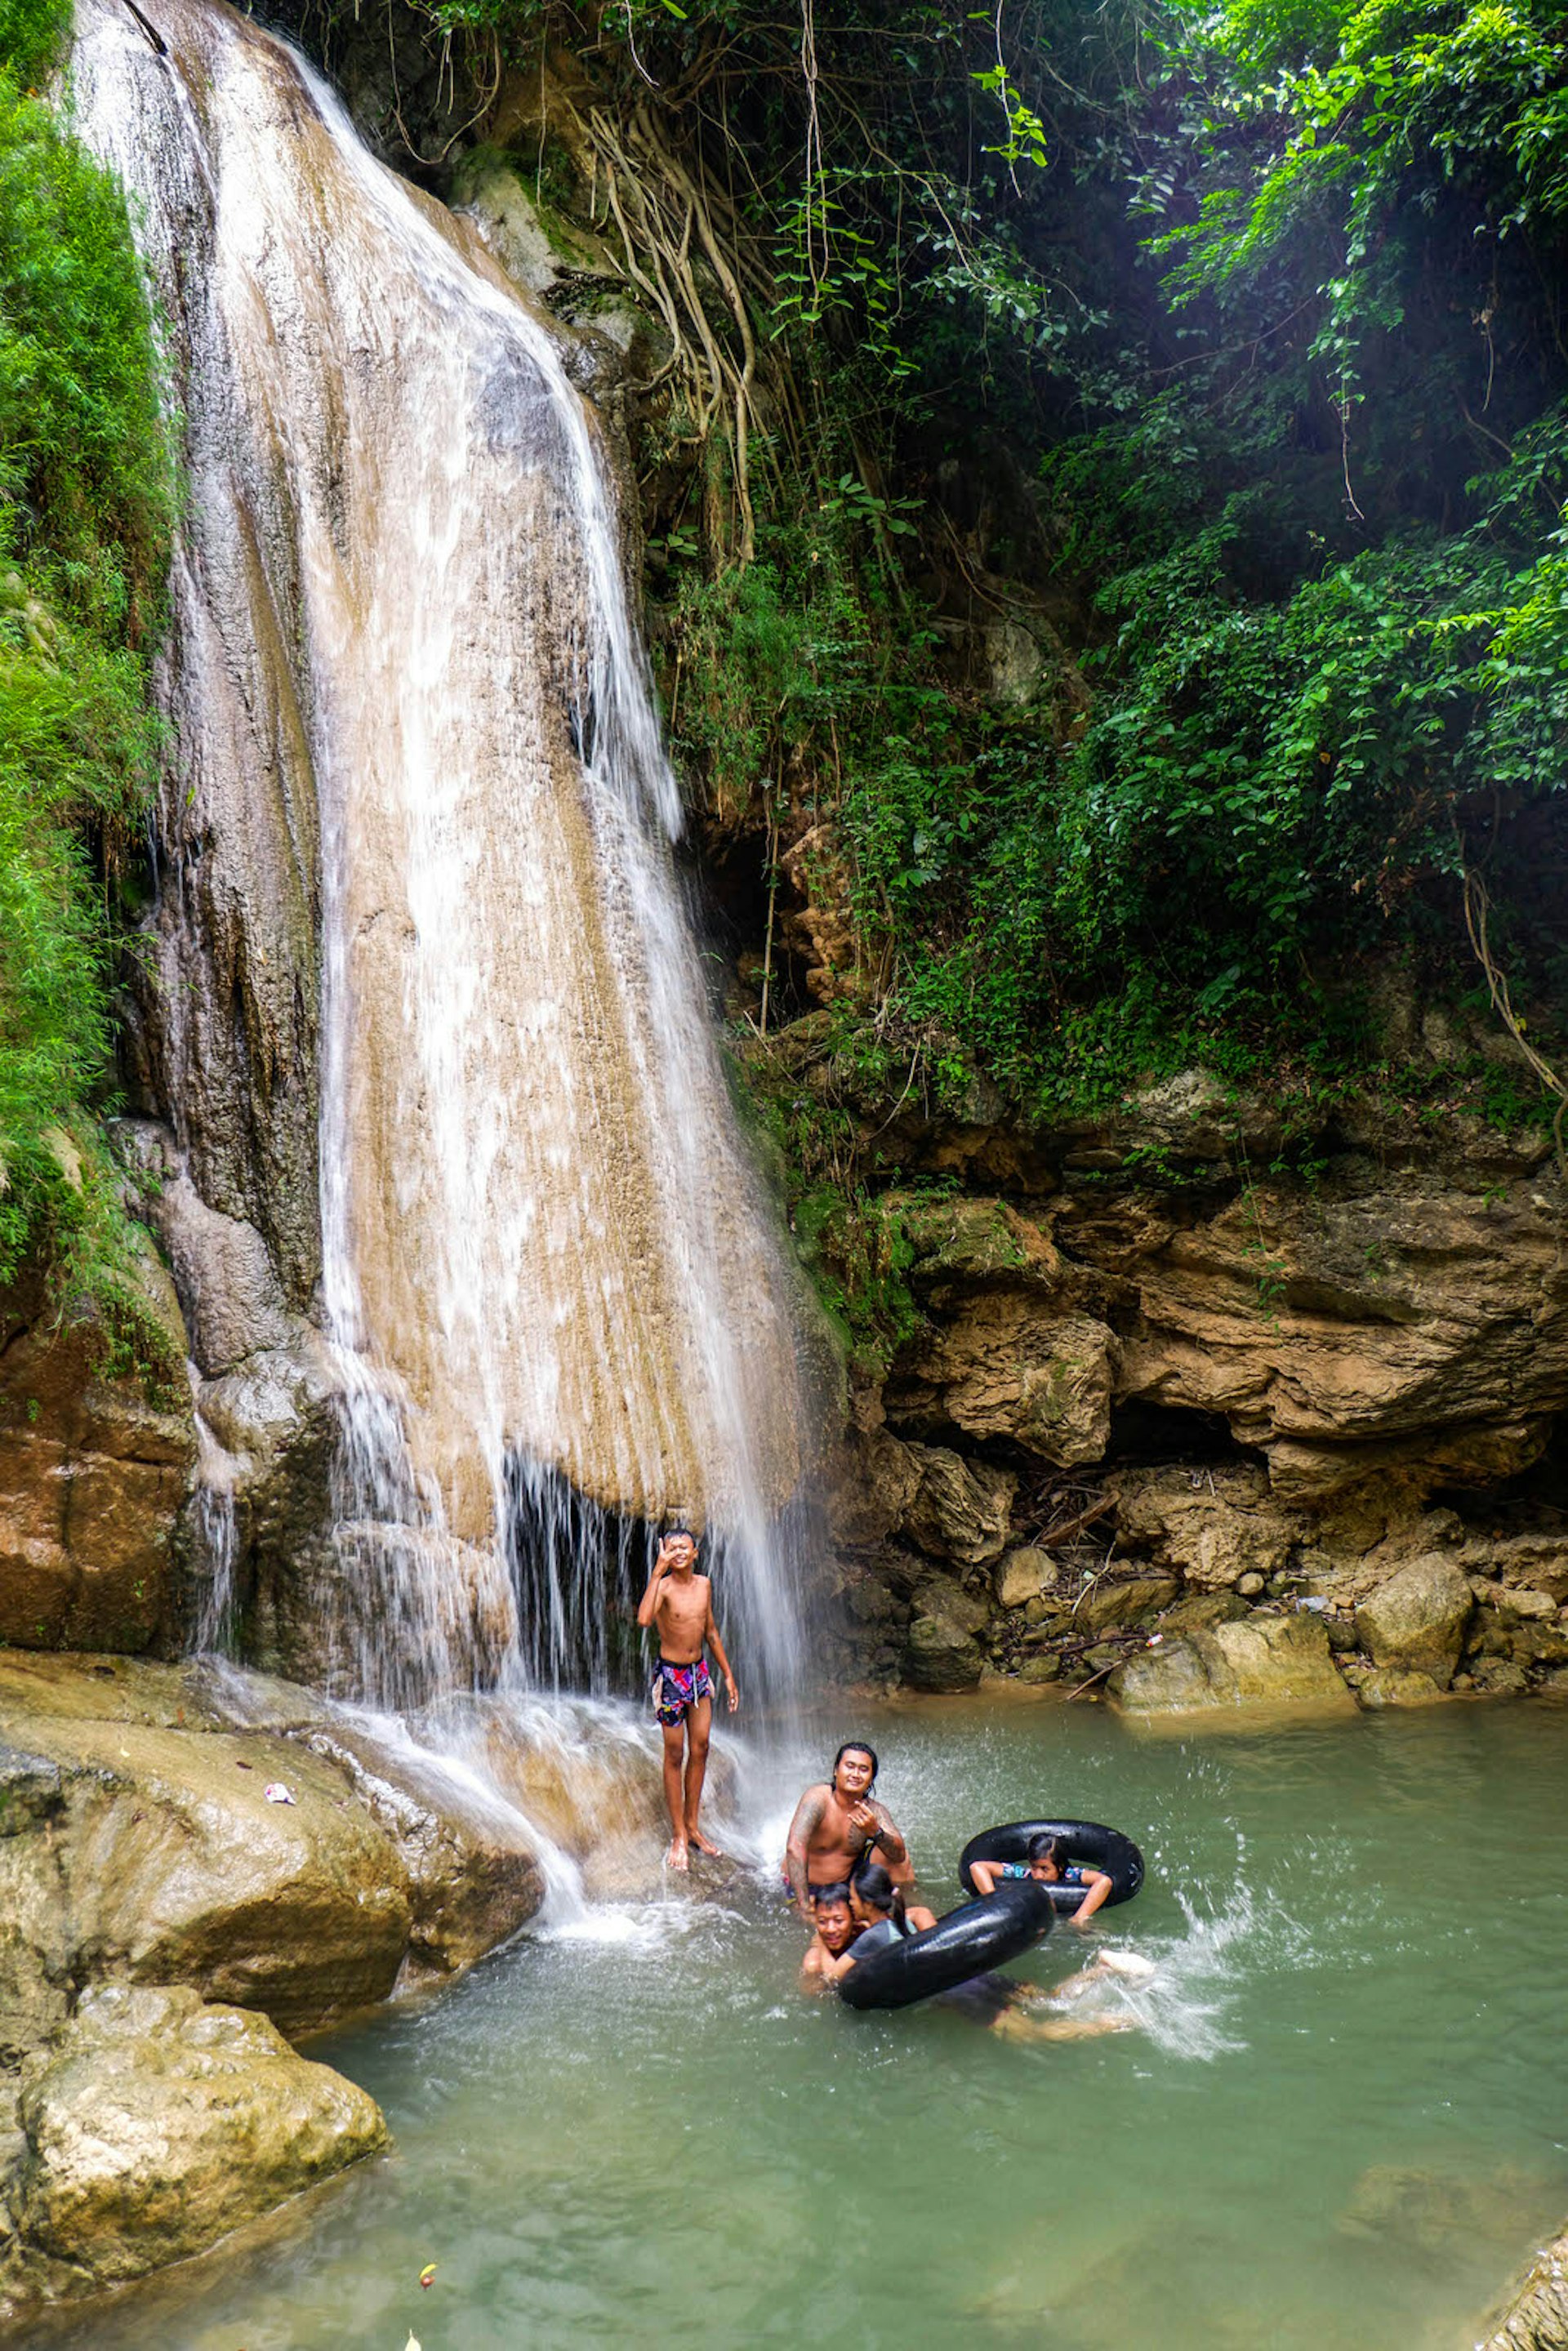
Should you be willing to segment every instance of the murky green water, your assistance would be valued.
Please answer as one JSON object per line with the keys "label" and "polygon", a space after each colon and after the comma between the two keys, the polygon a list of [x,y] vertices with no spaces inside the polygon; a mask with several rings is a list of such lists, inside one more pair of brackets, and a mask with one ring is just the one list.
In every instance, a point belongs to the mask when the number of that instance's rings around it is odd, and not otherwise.
{"label": "murky green water", "polygon": [[[319,2052],[378,2095],[396,2133],[398,2156],[296,2208],[251,2252],[216,2255],[48,2342],[110,2351],[476,2351],[664,2339],[866,2346],[1050,2345],[1054,2351],[1409,2350],[1470,2344],[1488,2304],[1568,2203],[1568,1712],[1465,1705],[1261,1734],[1139,1737],[1098,1711],[928,1705],[877,1716],[884,1793],[934,1889],[946,1886],[962,1837],[988,1821],[1036,1812],[1117,1823],[1145,1846],[1149,1886],[1097,1937],[1161,1961],[1127,2036],[1023,2050],[939,2012],[863,2018],[795,1993],[800,1933],[787,1915],[669,1905],[598,1915],[495,1959],[443,2000],[321,2045]],[[754,1817],[780,1841],[790,1790],[752,1772]],[[1028,1971],[1051,1979],[1082,1959],[1083,1940],[1060,1930]],[[865,1717],[821,1721],[822,1754]]]}

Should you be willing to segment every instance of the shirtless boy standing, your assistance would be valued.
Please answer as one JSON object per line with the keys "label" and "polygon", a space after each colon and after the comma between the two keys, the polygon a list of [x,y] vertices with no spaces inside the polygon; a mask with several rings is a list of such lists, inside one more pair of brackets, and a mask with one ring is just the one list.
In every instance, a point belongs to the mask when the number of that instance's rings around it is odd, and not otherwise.
{"label": "shirtless boy standing", "polygon": [[[852,1740],[839,1749],[829,1782],[810,1786],[800,1798],[788,1834],[785,1875],[802,1920],[814,1924],[812,1898],[818,1887],[845,1883],[863,1856],[881,1859],[905,1894],[913,1886],[913,1873],[905,1843],[884,1807],[872,1795],[878,1767],[873,1750]],[[907,1907],[909,1922],[918,1930],[935,1924],[934,1913],[917,1904]]]}
{"label": "shirtless boy standing", "polygon": [[719,1849],[701,1833],[698,1823],[711,1727],[713,1682],[703,1652],[710,1650],[725,1682],[729,1712],[737,1711],[740,1698],[713,1616],[710,1578],[695,1573],[698,1545],[684,1529],[663,1539],[636,1618],[641,1628],[657,1627],[661,1653],[652,1685],[653,1704],[663,1732],[664,1792],[673,1834],[665,1865],[683,1871],[689,1867],[689,1848],[715,1856]]}

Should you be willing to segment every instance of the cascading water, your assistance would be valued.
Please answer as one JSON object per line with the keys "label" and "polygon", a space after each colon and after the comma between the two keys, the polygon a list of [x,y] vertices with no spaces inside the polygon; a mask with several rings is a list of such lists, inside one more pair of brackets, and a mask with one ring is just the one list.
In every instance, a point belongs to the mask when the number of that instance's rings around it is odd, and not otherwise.
{"label": "cascading water", "polygon": [[[319,916],[319,1290],[343,1435],[336,1475],[335,1680],[382,1705],[410,1705],[438,1687],[611,1677],[617,1641],[602,1616],[642,1572],[624,1529],[685,1512],[710,1531],[730,1646],[754,1695],[794,1681],[797,1618],[776,1527],[802,1475],[802,1420],[788,1284],[733,1123],[671,852],[681,812],[626,601],[607,470],[551,336],[465,224],[383,170],[361,145],[336,99],[292,52],[215,0],[162,0],[152,12],[166,53],[112,0],[85,0],[75,68],[82,128],[127,181],[174,334],[192,495],[175,570],[176,648],[166,679],[175,746],[162,825],[172,867],[199,874],[204,905],[256,902],[257,841],[279,905]],[[162,939],[166,985],[188,987],[188,946],[179,878]],[[229,1051],[205,1002],[172,1057],[198,1082],[204,1038]],[[246,1035],[247,1067],[294,1050],[287,1037]],[[273,1165],[262,1139],[258,1184],[285,1181],[283,1121]],[[248,975],[266,1006],[270,967]]]}

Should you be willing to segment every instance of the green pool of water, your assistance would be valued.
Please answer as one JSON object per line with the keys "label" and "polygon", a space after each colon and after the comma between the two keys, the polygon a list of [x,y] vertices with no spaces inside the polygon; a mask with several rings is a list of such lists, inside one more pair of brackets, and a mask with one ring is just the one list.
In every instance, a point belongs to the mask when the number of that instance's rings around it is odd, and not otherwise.
{"label": "green pool of water", "polygon": [[[267,2224],[265,2234],[36,2340],[110,2351],[402,2351],[411,2331],[426,2351],[666,2341],[872,2346],[1047,2345],[1060,2351],[1416,2350],[1472,2344],[1486,2307],[1568,2204],[1568,1714],[1546,1707],[1469,1705],[1262,1732],[1144,1736],[1092,1709],[936,1704],[827,1717],[811,1727],[816,1768],[846,1732],[867,1728],[883,1752],[882,1786],[934,1894],[953,1897],[952,1862],[965,1835],[988,1822],[1041,1811],[1116,1823],[1145,1846],[1149,1885],[1087,1942],[1132,1948],[1160,1962],[1154,1983],[1128,1999],[1138,2031],[1078,2045],[1020,2049],[942,2012],[864,2017],[796,1994],[801,1933],[783,1910],[666,1904],[596,1912],[497,1956],[445,1997],[318,2045],[317,2052],[371,2090],[389,2115],[398,2153]],[[748,1828],[777,1848],[800,1771],[749,1763]],[[1082,1962],[1085,1939],[1061,1929],[1024,1971],[1049,1980]]]}

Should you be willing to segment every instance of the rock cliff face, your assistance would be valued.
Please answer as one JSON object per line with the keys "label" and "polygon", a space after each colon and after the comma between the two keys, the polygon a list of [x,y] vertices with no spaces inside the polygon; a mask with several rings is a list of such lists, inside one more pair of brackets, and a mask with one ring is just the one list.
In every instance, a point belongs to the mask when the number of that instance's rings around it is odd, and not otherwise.
{"label": "rock cliff face", "polygon": [[0,1294],[0,1643],[139,1653],[170,1639],[177,1623],[176,1535],[196,1446],[183,1367],[185,1347],[180,1311],[166,1270],[149,1247],[139,1268],[146,1315],[165,1342],[157,1373],[112,1377],[104,1369],[109,1337],[97,1316],[53,1312],[36,1276]]}
{"label": "rock cliff face", "polygon": [[[1313,1146],[1311,1179],[1248,1171],[1281,1147],[1264,1106],[1234,1102],[1197,1073],[1098,1120],[1047,1134],[904,1121],[890,1140],[906,1186],[875,1204],[897,1236],[908,1310],[882,1378],[858,1383],[832,1471],[831,1512],[854,1667],[936,1687],[964,1687],[998,1669],[1099,1679],[1134,1645],[1163,1648],[1112,1687],[1129,1706],[1208,1702],[1233,1687],[1225,1617],[1303,1606],[1318,1622],[1296,1679],[1333,1697],[1351,1686],[1370,1704],[1413,1702],[1449,1688],[1521,1688],[1568,1667],[1568,1514],[1553,1477],[1553,1437],[1568,1401],[1568,1280],[1561,1183],[1545,1139],[1343,1121]],[[773,1051],[772,1079],[792,1052],[789,1031]]]}

